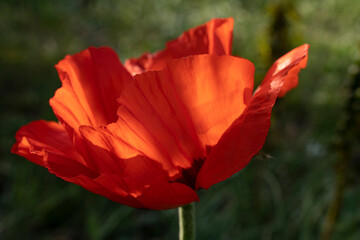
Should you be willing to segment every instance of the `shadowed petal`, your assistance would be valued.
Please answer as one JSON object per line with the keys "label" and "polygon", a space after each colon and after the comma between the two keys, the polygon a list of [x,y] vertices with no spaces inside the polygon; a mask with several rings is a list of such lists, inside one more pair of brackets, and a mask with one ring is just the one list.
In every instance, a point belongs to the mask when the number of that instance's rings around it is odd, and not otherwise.
{"label": "shadowed petal", "polygon": [[[162,165],[138,152],[130,147],[118,136],[119,132],[108,130],[110,129],[115,130],[111,126],[94,128],[82,126],[80,131],[87,144],[90,155],[98,160],[101,178],[110,178],[112,182],[106,183],[104,188],[113,191],[114,197],[106,193],[99,193],[115,201],[122,202],[124,197],[129,198],[133,198],[138,205],[134,207],[158,209],[164,209],[171,208],[186,204],[194,201],[198,201],[198,197],[194,190],[183,184],[170,182],[170,178],[168,174],[162,167]],[[87,188],[90,186],[86,185],[83,187]],[[98,182],[98,178],[93,181]],[[115,124],[109,124],[114,127]],[[76,178],[71,181],[77,181]]]}
{"label": "shadowed petal", "polygon": [[104,196],[113,201],[132,207],[137,208],[158,209],[158,210],[175,208],[195,201],[200,201],[195,191],[186,185],[178,183],[160,182],[145,186],[142,192],[137,192],[138,195],[127,192],[129,182],[133,182],[137,179],[128,179],[124,180],[123,178],[116,175],[108,174],[102,174],[96,178],[91,178],[85,175],[81,175],[70,178],[62,178],[65,180],[81,186],[91,192]]}
{"label": "shadowed petal", "polygon": [[201,169],[197,178],[197,188],[203,188],[207,189],[214,184],[224,180],[244,168],[255,154],[262,148],[270,126],[270,118],[272,108],[289,73],[293,74],[295,70],[306,65],[308,50],[309,46],[305,44],[291,51],[276,61],[267,74],[262,83],[256,91],[250,103],[245,110],[232,124],[221,137],[218,143],[212,149]]}
{"label": "shadowed petal", "polygon": [[116,113],[118,106],[116,99],[120,96],[125,85],[131,82],[131,76],[121,64],[115,52],[111,49],[107,47],[96,48],[91,47],[81,52],[67,57],[56,65],[62,83],[62,87],[56,91],[55,96],[50,100],[50,104],[59,120],[67,125],[67,130],[71,133],[73,129],[77,130],[80,125],[98,126],[104,124],[115,122],[117,118]]}
{"label": "shadowed petal", "polygon": [[116,174],[123,174],[125,166],[122,159],[127,159],[135,157],[140,154],[139,152],[126,144],[126,143],[119,138],[117,138],[111,134],[116,133],[118,129],[112,129],[115,131],[109,131],[105,128],[95,128],[88,126],[80,126],[80,132],[82,137],[81,140],[82,145],[85,149],[88,158],[90,158],[90,161],[94,163],[94,167],[101,173]]}
{"label": "shadowed petal", "polygon": [[102,174],[97,173],[89,169],[82,164],[82,157],[74,150],[73,145],[65,129],[59,124],[55,122],[48,122],[42,120],[31,123],[23,127],[17,132],[16,137],[17,143],[12,147],[12,152],[22,156],[35,163],[45,167],[52,173],[65,180],[79,185],[97,194],[105,196],[114,201],[134,207],[141,207],[140,203],[124,190],[126,186],[123,180],[114,175]]}
{"label": "shadowed petal", "polygon": [[152,185],[147,189],[143,193],[138,199],[142,204],[144,208],[157,209],[169,209],[176,208],[180,206],[188,204],[195,201],[199,201],[199,198],[195,191],[186,185],[181,183],[171,182],[163,182],[161,183]]}
{"label": "shadowed petal", "polygon": [[125,66],[129,72],[133,75],[152,70],[160,70],[167,64],[165,63],[174,58],[179,58],[197,54],[226,55],[231,55],[233,26],[234,22],[232,18],[227,18],[225,19],[213,19],[205,24],[189,30],[185,32],[178,38],[167,43],[165,49],[154,54],[146,53],[141,56],[142,57],[129,59],[125,61]]}
{"label": "shadowed petal", "polygon": [[141,208],[142,206],[137,199],[127,192],[125,190],[127,187],[122,178],[115,175],[102,173],[98,177],[94,178],[89,177],[85,175],[79,175],[75,177],[63,177],[63,179],[69,182],[79,185],[84,188],[93,193],[104,196],[113,201],[132,207],[137,208]]}
{"label": "shadowed petal", "polygon": [[[169,182],[169,177],[159,164],[152,160],[144,156],[138,155],[124,160],[118,156],[129,156],[130,150],[121,155],[123,143],[106,131],[100,132],[93,130],[86,129],[81,132],[85,132],[83,142],[89,137],[88,148],[89,152],[93,154],[99,164],[103,166],[95,172],[86,166],[81,156],[76,152],[70,139],[63,126],[55,122],[47,122],[42,120],[33,122],[21,128],[16,135],[17,143],[12,147],[12,152],[25,157],[31,161],[47,168],[52,173],[65,180],[81,186],[90,191],[104,196],[112,200],[132,207],[141,208],[164,209],[175,207],[199,200],[197,195],[194,190],[182,184]],[[106,167],[110,160],[112,161],[114,170],[109,171]]]}
{"label": "shadowed petal", "polygon": [[12,148],[12,153],[20,155],[37,164],[48,168],[50,172],[60,176],[65,176],[67,177],[82,174],[90,176],[94,176],[97,174],[90,170],[81,155],[75,150],[70,138],[69,137],[63,126],[55,122],[48,122],[41,120],[39,121],[35,121],[19,129],[15,137],[17,141]]}

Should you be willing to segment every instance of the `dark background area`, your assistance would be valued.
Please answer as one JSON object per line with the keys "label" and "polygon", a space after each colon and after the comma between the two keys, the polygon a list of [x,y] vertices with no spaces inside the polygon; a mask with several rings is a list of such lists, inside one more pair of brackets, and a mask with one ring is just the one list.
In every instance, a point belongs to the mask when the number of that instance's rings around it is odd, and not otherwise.
{"label": "dark background area", "polygon": [[360,0],[341,1],[337,0],[270,1],[262,0],[246,1],[232,0],[227,1],[203,0],[112,1],[108,0],[19,1],[1,0],[0,7],[0,240],[64,240],[81,239],[85,240],[110,239],[177,239],[177,210],[158,211],[133,209],[116,203],[59,179],[44,169],[18,156],[10,154],[15,133],[21,126],[38,119],[56,120],[48,103],[60,83],[54,65],[67,54],[73,54],[91,46],[109,46],[115,49],[121,60],[162,49],[167,41],[177,37],[184,31],[216,17],[233,17],[235,21],[234,31],[233,54],[251,60],[256,65],[256,84],[260,82],[274,59],[291,49],[304,43],[310,44],[308,67],[300,73],[300,85],[284,98],[278,100],[274,108],[270,132],[262,152],[243,170],[229,179],[199,193],[201,201],[197,204],[197,239],[297,239],[302,240],[321,239],[360,240],[360,189],[359,185],[360,167],[359,129],[360,125],[359,51],[360,43]]}

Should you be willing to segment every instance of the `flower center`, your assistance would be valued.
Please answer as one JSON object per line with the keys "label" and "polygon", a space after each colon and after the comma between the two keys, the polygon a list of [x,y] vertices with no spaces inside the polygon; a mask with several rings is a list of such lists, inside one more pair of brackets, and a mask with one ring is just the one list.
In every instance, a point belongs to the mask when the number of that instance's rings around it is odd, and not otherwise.
{"label": "flower center", "polygon": [[194,159],[194,160],[191,167],[186,169],[182,169],[180,172],[180,177],[175,180],[174,182],[177,182],[185,184],[195,190],[196,190],[198,189],[195,189],[196,179],[198,173],[205,160],[205,158],[197,158],[199,159]]}

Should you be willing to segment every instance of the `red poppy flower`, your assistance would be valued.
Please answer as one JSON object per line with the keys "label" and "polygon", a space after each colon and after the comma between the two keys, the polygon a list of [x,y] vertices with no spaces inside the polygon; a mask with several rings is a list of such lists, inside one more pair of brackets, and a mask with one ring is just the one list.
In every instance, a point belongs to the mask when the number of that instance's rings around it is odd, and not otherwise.
{"label": "red poppy flower", "polygon": [[298,47],[276,61],[257,90],[253,94],[253,84],[254,66],[250,61],[229,55],[231,50],[233,19],[214,19],[206,24],[188,31],[175,40],[168,43],[165,50],[126,61],[125,68],[120,62],[115,52],[108,47],[90,48],[72,56],[68,56],[56,65],[63,86],[57,90],[50,103],[59,122],[36,121],[22,127],[16,134],[16,142],[11,151],[20,155],[39,165],[46,167],[52,173],[65,180],[79,185],[94,193],[102,195],[112,200],[132,207],[158,209],[174,208],[198,200],[196,190],[203,188],[207,189],[214,184],[226,179],[246,166],[251,159],[263,146],[270,124],[271,111],[277,97],[284,94],[296,85],[298,72],[306,66],[308,45]]}

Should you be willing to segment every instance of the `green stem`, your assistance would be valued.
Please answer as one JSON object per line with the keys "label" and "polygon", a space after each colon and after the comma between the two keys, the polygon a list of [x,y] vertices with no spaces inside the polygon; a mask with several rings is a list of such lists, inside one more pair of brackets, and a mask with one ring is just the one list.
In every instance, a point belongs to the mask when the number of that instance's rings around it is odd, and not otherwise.
{"label": "green stem", "polygon": [[185,205],[183,206],[178,208],[179,218],[179,240],[194,240],[195,238],[195,204],[193,203],[189,203],[191,204]]}

